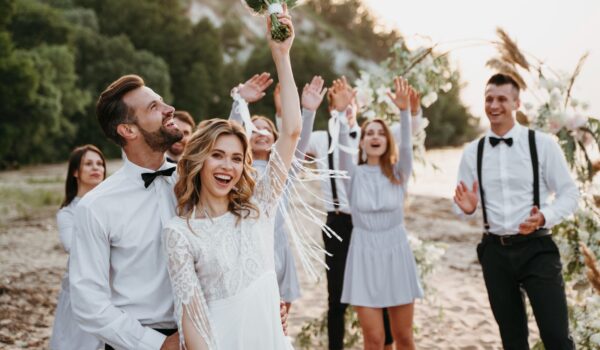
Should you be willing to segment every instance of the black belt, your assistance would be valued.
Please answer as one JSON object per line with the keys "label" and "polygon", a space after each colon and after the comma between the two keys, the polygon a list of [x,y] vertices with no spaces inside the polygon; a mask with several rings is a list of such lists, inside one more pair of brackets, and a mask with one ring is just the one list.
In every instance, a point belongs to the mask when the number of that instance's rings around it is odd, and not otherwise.
{"label": "black belt", "polygon": [[329,216],[350,216],[352,215],[344,212],[338,211],[328,211],[327,214]]}
{"label": "black belt", "polygon": [[527,241],[536,238],[547,236],[551,234],[549,230],[545,228],[541,228],[529,234],[503,235],[498,235],[490,233],[483,233],[483,239],[490,240],[503,246],[509,246]]}
{"label": "black belt", "polygon": [[[169,336],[177,332],[177,329],[153,329],[156,331],[164,335]],[[114,350],[114,348],[107,344],[105,344],[105,350]]]}

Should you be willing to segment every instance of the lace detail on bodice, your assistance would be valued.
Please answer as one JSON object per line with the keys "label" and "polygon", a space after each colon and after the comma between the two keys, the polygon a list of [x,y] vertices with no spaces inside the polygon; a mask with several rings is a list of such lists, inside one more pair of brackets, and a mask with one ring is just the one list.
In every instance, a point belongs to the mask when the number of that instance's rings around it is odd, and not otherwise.
{"label": "lace detail on bodice", "polygon": [[188,225],[185,219],[177,218],[170,227],[189,242],[189,247],[193,261],[194,274],[202,287],[205,299],[209,301],[227,298],[237,294],[265,272],[274,269],[272,246],[273,242],[272,232],[274,223],[272,219],[262,216],[257,219],[243,219],[239,223],[234,215],[227,213],[220,217],[211,219],[191,219]]}

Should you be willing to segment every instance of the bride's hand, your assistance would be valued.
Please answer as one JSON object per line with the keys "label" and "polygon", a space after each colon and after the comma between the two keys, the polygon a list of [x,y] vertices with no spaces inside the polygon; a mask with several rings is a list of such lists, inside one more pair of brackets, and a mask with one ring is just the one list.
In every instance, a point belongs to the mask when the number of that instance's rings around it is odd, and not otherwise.
{"label": "bride's hand", "polygon": [[283,13],[276,15],[281,25],[287,25],[290,31],[290,35],[287,39],[282,42],[277,41],[272,39],[271,32],[271,21],[270,16],[267,16],[267,39],[269,43],[273,57],[276,62],[281,58],[285,57],[289,57],[289,53],[293,43],[295,36],[295,32],[292,21],[291,17],[288,11],[287,4],[283,3]]}

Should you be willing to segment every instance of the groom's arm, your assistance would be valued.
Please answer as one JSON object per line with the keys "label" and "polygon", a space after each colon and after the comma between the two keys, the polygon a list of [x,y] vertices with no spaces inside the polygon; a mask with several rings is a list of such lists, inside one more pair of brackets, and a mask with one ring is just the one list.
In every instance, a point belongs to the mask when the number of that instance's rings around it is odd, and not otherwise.
{"label": "groom's arm", "polygon": [[111,293],[109,276],[110,266],[110,242],[102,220],[98,219],[97,214],[88,205],[78,205],[75,214],[75,224],[69,266],[70,289],[72,309],[76,319],[82,329],[117,349],[132,349],[159,350],[167,337],[150,328],[142,326],[138,320],[112,304],[110,299]]}

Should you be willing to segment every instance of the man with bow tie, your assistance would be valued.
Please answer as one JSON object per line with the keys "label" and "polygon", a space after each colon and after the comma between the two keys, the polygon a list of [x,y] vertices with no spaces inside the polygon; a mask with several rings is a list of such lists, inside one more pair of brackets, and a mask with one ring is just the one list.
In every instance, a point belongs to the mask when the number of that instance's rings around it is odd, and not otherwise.
{"label": "man with bow tie", "polygon": [[179,341],[173,316],[173,299],[162,242],[162,228],[175,214],[176,200],[173,193],[175,164],[165,161],[165,152],[173,144],[181,140],[183,135],[173,120],[175,109],[164,102],[160,96],[146,85],[140,76],[128,75],[117,79],[101,94],[96,107],[98,120],[106,136],[122,148],[126,156],[122,167],[82,200],[75,213],[75,226],[70,259],[70,284],[73,311],[82,329],[94,335],[106,343],[106,349],[179,349]]}
{"label": "man with bow tie", "polygon": [[489,79],[485,91],[485,111],[490,123],[490,129],[483,138],[471,142],[466,148],[461,159],[454,199],[456,212],[463,217],[473,217],[479,203],[482,210],[484,231],[482,239],[477,248],[478,259],[481,265],[491,307],[499,327],[504,349],[529,349],[527,319],[523,293],[528,295],[545,348],[566,350],[576,348],[569,334],[568,313],[558,249],[551,236],[550,228],[575,211],[578,205],[579,191],[572,178],[564,156],[553,136],[537,131],[530,130],[516,123],[515,114],[520,105],[519,86],[512,77],[502,74],[496,74]]}

